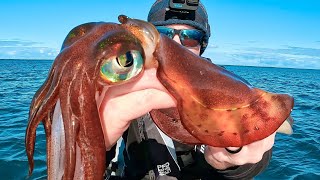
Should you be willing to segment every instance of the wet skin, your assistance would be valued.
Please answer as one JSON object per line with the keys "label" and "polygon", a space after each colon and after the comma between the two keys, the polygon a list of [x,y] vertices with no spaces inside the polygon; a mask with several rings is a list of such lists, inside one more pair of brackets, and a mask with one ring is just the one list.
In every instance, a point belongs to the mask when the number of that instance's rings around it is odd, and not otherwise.
{"label": "wet skin", "polygon": [[[78,26],[69,33],[62,46],[60,54],[56,58],[45,82],[36,93],[30,106],[29,121],[26,133],[26,146],[31,174],[33,169],[33,159],[36,130],[39,123],[43,122],[45,129],[47,141],[47,151],[48,179],[57,177],[57,163],[62,170],[62,179],[73,179],[77,169],[82,169],[80,175],[86,179],[102,179],[105,169],[105,142],[96,101],[96,93],[101,94],[104,87],[109,87],[115,89],[127,88],[134,83],[141,81],[148,70],[155,69],[157,80],[176,101],[178,107],[171,109],[150,111],[154,121],[160,129],[172,138],[182,143],[195,144],[205,144],[216,147],[240,147],[263,139],[274,133],[281,126],[286,123],[293,107],[293,98],[285,94],[274,94],[253,87],[240,77],[196,55],[172,40],[159,34],[150,23],[119,16],[121,24],[109,23],[89,23]],[[61,109],[62,118],[62,126],[57,128],[54,116],[55,108],[57,103]],[[57,141],[57,131],[64,137],[61,141]],[[146,85],[143,89],[154,88],[153,85]],[[289,133],[291,126],[283,131]]]}

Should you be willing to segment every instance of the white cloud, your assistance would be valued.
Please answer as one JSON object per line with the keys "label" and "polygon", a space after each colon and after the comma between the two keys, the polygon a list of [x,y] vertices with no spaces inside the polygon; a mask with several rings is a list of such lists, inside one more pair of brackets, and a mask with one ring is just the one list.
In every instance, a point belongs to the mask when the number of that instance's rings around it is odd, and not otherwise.
{"label": "white cloud", "polygon": [[215,63],[223,65],[234,65],[257,66],[280,67],[297,68],[320,69],[320,49],[312,48],[289,46],[284,46],[280,48],[275,48],[257,47],[255,42],[256,48],[248,45],[232,44],[227,44],[216,46],[216,48],[210,48],[213,46],[209,46],[204,55],[212,59]]}
{"label": "white cloud", "polygon": [[34,42],[25,40],[15,39],[10,40],[4,39],[0,39],[0,47],[24,47],[29,46],[27,47],[38,45],[43,43],[38,42]]}
{"label": "white cloud", "polygon": [[16,55],[17,51],[8,51],[7,54],[10,55]]}
{"label": "white cloud", "polygon": [[59,50],[55,48],[45,47],[44,48],[43,43],[39,42],[35,42],[24,40],[16,39],[10,40],[6,40],[0,39],[0,59],[54,59],[57,55],[59,52]]}

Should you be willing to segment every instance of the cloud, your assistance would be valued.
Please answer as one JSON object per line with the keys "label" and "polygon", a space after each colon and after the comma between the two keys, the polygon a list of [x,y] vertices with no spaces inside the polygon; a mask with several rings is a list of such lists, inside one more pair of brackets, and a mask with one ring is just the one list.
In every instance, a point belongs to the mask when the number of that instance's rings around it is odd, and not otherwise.
{"label": "cloud", "polygon": [[253,43],[259,43],[259,41],[252,40],[250,41],[247,42],[252,44]]}
{"label": "cloud", "polygon": [[225,65],[237,65],[256,66],[279,67],[295,68],[314,69],[320,69],[320,49],[294,46],[282,46],[282,48],[251,47],[253,46],[243,45],[227,44],[223,46],[221,45],[217,46],[220,48],[208,48],[208,52],[206,52],[205,56],[211,57],[215,63]]}
{"label": "cloud", "polygon": [[249,50],[254,50],[267,53],[275,53],[284,54],[301,55],[316,56],[320,56],[320,49],[312,48],[299,47],[293,46],[286,46],[286,48],[273,49],[269,48],[249,48]]}
{"label": "cloud", "polygon": [[24,40],[16,39],[8,40],[0,39],[0,59],[54,59],[57,55],[59,52],[59,50],[54,48],[49,47],[45,47],[42,42],[36,42]]}
{"label": "cloud", "polygon": [[12,56],[16,55],[17,51],[8,51],[7,53],[8,55],[12,55]]}
{"label": "cloud", "polygon": [[22,47],[18,48],[14,47],[3,47],[1,48],[0,49],[0,59],[54,59],[57,55],[59,52],[59,50],[53,49],[54,48],[42,47]]}
{"label": "cloud", "polygon": [[43,44],[42,43],[29,41],[21,40],[15,39],[17,40],[6,40],[0,39],[0,47],[22,47],[31,46],[39,44]]}
{"label": "cloud", "polygon": [[214,48],[218,48],[218,46],[214,44],[208,44],[207,49]]}

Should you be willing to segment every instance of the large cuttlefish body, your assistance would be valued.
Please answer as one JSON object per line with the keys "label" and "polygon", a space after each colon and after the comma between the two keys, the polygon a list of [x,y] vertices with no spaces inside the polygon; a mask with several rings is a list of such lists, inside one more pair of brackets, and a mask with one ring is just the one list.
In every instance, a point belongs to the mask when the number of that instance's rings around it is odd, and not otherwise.
{"label": "large cuttlefish body", "polygon": [[[73,179],[77,173],[84,179],[102,179],[105,169],[105,158],[106,154],[103,134],[100,122],[96,99],[96,92],[100,92],[105,86],[117,88],[130,82],[139,80],[144,71],[155,67],[157,79],[177,101],[177,108],[158,110],[154,110],[150,113],[158,127],[170,137],[180,142],[192,144],[205,144],[217,147],[239,147],[265,138],[278,130],[287,133],[291,133],[291,120],[290,116],[293,106],[293,98],[285,94],[274,94],[253,87],[240,77],[196,55],[165,36],[160,35],[152,24],[139,20],[127,18],[126,16],[118,16],[121,24],[100,22],[83,24],[72,29],[63,43],[60,54],[56,58],[45,82],[35,94],[30,107],[29,122],[26,132],[26,148],[30,166],[29,173],[32,173],[34,164],[33,158],[37,124],[43,122],[45,129],[47,141],[47,155],[48,179]],[[60,115],[56,115],[56,111],[61,111]],[[61,120],[60,125],[57,119]]]}

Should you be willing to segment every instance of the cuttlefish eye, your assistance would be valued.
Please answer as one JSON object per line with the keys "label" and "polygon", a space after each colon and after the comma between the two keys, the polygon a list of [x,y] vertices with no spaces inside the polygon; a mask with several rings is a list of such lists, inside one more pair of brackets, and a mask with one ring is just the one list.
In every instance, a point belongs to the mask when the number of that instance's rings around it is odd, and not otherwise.
{"label": "cuttlefish eye", "polygon": [[107,59],[102,63],[100,71],[101,77],[108,82],[116,83],[119,82],[126,81],[137,75],[142,71],[143,67],[143,61],[144,63],[143,57],[140,51],[135,50],[131,50],[117,57],[112,57],[108,59]]}

